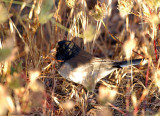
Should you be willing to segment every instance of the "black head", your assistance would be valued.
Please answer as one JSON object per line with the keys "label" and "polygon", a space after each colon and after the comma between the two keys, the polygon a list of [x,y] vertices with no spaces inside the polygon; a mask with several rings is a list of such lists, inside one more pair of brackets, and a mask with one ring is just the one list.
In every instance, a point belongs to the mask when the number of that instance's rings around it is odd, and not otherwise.
{"label": "black head", "polygon": [[62,41],[58,42],[58,44],[56,56],[56,60],[60,60],[65,61],[70,59],[76,56],[76,54],[77,56],[81,49],[82,48],[80,48],[73,42],[65,40]]}

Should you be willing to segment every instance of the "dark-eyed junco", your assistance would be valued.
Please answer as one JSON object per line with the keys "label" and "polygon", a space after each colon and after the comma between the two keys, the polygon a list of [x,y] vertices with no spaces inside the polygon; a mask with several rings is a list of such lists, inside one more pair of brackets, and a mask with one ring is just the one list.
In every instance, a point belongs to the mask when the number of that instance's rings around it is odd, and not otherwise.
{"label": "dark-eyed junco", "polygon": [[58,42],[58,45],[56,49],[57,50],[56,55],[56,60],[58,60],[56,64],[57,72],[58,70],[59,74],[68,80],[76,83],[81,84],[87,89],[89,90],[93,90],[97,82],[101,79],[105,77],[115,70],[119,68],[125,67],[131,65],[138,65],[141,61],[143,59],[138,59],[132,60],[132,63],[127,61],[124,61],[118,62],[107,59],[98,58],[86,52],[76,45],[74,42],[70,41],[63,40],[63,41]]}

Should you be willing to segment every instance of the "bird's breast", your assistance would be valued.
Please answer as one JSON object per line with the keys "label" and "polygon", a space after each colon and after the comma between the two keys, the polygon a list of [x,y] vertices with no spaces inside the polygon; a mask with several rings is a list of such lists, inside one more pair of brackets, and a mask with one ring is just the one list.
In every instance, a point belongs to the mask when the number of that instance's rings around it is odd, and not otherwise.
{"label": "bird's breast", "polygon": [[62,76],[67,79],[67,80],[72,81],[76,83],[82,84],[85,80],[86,79],[89,72],[85,71],[83,66],[80,66],[76,68],[73,68],[70,64],[66,63],[61,64],[63,65],[58,69],[58,71],[60,74]]}

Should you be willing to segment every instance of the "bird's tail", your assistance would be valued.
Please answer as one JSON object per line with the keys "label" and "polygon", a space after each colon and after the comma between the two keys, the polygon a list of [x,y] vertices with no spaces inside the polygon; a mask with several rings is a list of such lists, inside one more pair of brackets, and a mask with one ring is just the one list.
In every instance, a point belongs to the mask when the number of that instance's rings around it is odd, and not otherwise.
{"label": "bird's tail", "polygon": [[113,66],[119,68],[120,68],[133,65],[139,65],[141,62],[142,61],[145,59],[133,59],[135,60],[124,61],[118,62],[114,62]]}

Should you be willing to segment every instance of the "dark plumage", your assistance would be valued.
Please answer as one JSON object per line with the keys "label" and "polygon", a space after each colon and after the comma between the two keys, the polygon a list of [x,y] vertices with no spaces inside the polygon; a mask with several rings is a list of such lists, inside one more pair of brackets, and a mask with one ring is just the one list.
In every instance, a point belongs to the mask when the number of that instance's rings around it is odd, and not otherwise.
{"label": "dark plumage", "polygon": [[[59,73],[62,76],[68,80],[72,81],[76,83],[81,84],[86,88],[90,90],[93,90],[97,82],[101,79],[105,77],[118,68],[119,68],[131,65],[131,63],[127,61],[117,62],[107,59],[103,59],[95,57],[92,55],[86,52],[79,47],[74,43],[70,41],[63,40],[63,41],[58,42],[57,50],[56,55],[56,60],[62,60],[59,62],[57,62],[56,66]],[[143,59],[134,59],[136,60],[132,60],[132,65],[138,65],[141,61]]]}

